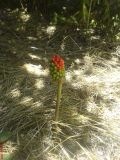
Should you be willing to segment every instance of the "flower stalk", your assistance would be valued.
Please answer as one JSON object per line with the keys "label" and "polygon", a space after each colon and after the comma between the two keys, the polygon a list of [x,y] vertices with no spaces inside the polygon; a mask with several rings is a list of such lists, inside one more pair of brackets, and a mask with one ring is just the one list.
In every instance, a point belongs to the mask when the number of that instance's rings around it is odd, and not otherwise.
{"label": "flower stalk", "polygon": [[55,113],[55,121],[59,121],[59,115],[60,103],[61,99],[62,85],[62,79],[58,81],[58,85],[57,96],[56,106]]}
{"label": "flower stalk", "polygon": [[54,55],[56,56],[53,56],[51,61],[50,64],[50,73],[53,81],[57,82],[58,86],[57,91],[57,98],[55,112],[55,121],[59,121],[59,113],[60,105],[62,90],[63,78],[65,77],[65,73],[64,60],[58,55]]}

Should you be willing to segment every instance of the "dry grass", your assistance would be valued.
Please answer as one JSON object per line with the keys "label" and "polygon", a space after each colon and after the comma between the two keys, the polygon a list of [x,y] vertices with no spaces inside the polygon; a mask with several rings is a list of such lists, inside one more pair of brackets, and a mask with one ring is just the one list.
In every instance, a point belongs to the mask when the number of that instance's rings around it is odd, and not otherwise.
{"label": "dry grass", "polygon": [[[17,40],[15,36],[15,48],[8,45],[11,50],[4,54],[3,53],[6,48],[2,48],[0,56],[0,115],[0,127],[1,131],[10,131],[13,135],[9,142],[4,145],[6,151],[14,154],[14,159],[25,160],[90,160],[120,160],[120,123],[119,125],[120,117],[120,78],[119,51],[112,54],[109,59],[102,58],[96,55],[106,54],[103,50],[103,52],[98,48],[88,48],[86,52],[81,55],[80,47],[74,40],[70,38],[71,43],[69,44],[64,42],[65,49],[62,45],[59,51],[64,58],[66,63],[66,79],[63,88],[63,92],[60,111],[60,120],[57,125],[54,121],[54,116],[56,96],[55,97],[56,86],[50,83],[48,68],[48,62],[50,57],[57,48],[47,48],[42,51],[33,50],[27,45],[32,46],[32,42]],[[7,38],[13,38],[15,35],[9,35],[6,33]],[[39,38],[35,43],[36,47],[40,43]],[[16,51],[15,55],[10,53]],[[5,35],[2,40],[5,41]],[[20,45],[16,43],[20,41]]]}
{"label": "dry grass", "polygon": [[[47,68],[43,69],[42,67],[35,65],[36,67],[31,66],[34,72],[29,69],[30,64],[24,69],[24,65],[17,67],[5,65],[1,72],[2,77],[1,80],[1,95],[0,99],[1,107],[1,113],[0,124],[1,130],[10,130],[13,134],[10,145],[14,144],[13,147],[15,151],[16,159],[26,159],[30,160],[37,159],[44,159],[48,160],[59,159],[90,159],[94,160],[105,159],[120,159],[119,145],[120,139],[119,135],[120,131],[119,126],[120,89],[119,91],[120,81],[120,74],[119,61],[116,59],[106,60],[95,57],[85,56],[84,59],[75,59],[75,62],[71,69],[66,70],[66,80],[64,84],[62,100],[61,104],[60,121],[56,130],[54,120],[55,93],[56,88],[54,85],[50,85],[48,76]],[[3,65],[6,59],[2,59],[0,65]],[[12,147],[7,147],[11,150]]]}

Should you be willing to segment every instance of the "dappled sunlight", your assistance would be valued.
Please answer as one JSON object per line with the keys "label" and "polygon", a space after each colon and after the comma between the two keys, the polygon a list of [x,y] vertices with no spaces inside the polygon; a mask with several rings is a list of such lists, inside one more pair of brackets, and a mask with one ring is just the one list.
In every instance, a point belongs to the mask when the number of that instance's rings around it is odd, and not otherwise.
{"label": "dappled sunlight", "polygon": [[27,72],[37,76],[46,76],[44,77],[48,76],[48,72],[49,74],[48,69],[42,69],[44,68],[40,65],[36,65],[28,63],[29,64],[24,64],[23,67],[24,68],[28,71]]}
{"label": "dappled sunlight", "polygon": [[113,83],[117,83],[120,82],[120,69],[118,70],[114,69],[109,72],[107,72],[101,77],[102,81],[103,82],[107,84]]}
{"label": "dappled sunlight", "polygon": [[113,90],[116,89],[111,86],[116,86],[114,85],[120,82],[120,78],[119,74],[120,76],[120,71],[115,69],[111,69],[113,70],[108,71],[110,70],[106,71],[108,70],[101,71],[101,73],[94,75],[88,76],[84,76],[84,78],[87,83],[87,84],[91,85],[92,84],[103,86],[104,86],[104,88],[103,92],[107,92],[104,94],[110,93],[110,89],[111,90],[115,91]]}
{"label": "dappled sunlight", "polygon": [[66,71],[66,81],[71,82],[72,78],[71,72],[70,71]]}
{"label": "dappled sunlight", "polygon": [[[39,48],[35,46],[31,46],[30,48],[34,51],[39,50]],[[29,38],[30,38],[30,37],[29,36]],[[33,37],[32,36],[32,38],[33,38]]]}
{"label": "dappled sunlight", "polygon": [[119,61],[118,57],[112,57],[111,60],[107,60],[107,63],[113,67],[116,67],[114,68],[118,67],[119,63]]}
{"label": "dappled sunlight", "polygon": [[88,124],[90,120],[89,117],[81,114],[82,115],[79,114],[74,118],[83,124]]}
{"label": "dappled sunlight", "polygon": [[36,79],[35,82],[35,87],[38,89],[42,89],[44,87],[44,83],[43,79]]}
{"label": "dappled sunlight", "polygon": [[[51,8],[51,5],[47,12],[42,9],[44,13],[29,12],[26,7],[28,7],[32,1],[25,5],[27,2],[23,0],[20,4],[24,4],[23,9],[5,12],[0,11],[1,22],[0,32],[1,38],[0,42],[1,46],[0,66],[1,68],[0,83],[0,109],[1,113],[0,120],[0,127],[2,132],[7,130],[13,133],[11,138],[14,142],[9,141],[5,143],[5,151],[8,153],[15,153],[18,157],[17,159],[24,159],[28,160],[32,159],[60,160],[58,159],[81,160],[93,160],[114,159],[120,153],[120,145],[116,144],[120,142],[120,63],[120,46],[117,46],[115,52],[115,46],[109,40],[108,44],[100,34],[105,34],[103,33],[93,33],[91,29],[91,24],[87,26],[89,30],[78,28],[77,32],[70,21],[76,21],[79,19],[79,13],[75,14],[75,19],[71,15],[70,20],[66,23],[71,24],[70,28],[66,25],[63,27],[56,24],[63,20],[61,24],[68,19],[62,19],[62,15],[59,20],[57,14],[52,17],[52,11],[50,15],[47,14]],[[64,58],[65,64],[65,80],[63,81],[62,94],[60,102],[60,107],[59,122],[55,122],[55,109],[57,98],[57,83],[51,82],[49,72],[49,59],[54,54],[58,54]],[[46,21],[47,16],[50,16],[54,22]],[[40,2],[40,6],[36,6],[39,8],[44,4],[45,9],[47,7],[44,2]],[[35,0],[32,4],[31,8],[38,9],[33,4],[38,2]],[[66,14],[67,8],[63,7],[63,12],[60,13]],[[86,5],[85,9],[88,9],[88,3]],[[84,22],[80,24],[84,26]],[[89,21],[91,21],[91,16]]]}
{"label": "dappled sunlight", "polygon": [[10,95],[14,98],[22,96],[21,95],[21,93],[19,89],[18,88],[14,88],[16,89],[11,90]]}
{"label": "dappled sunlight", "polygon": [[[119,64],[118,58],[113,57],[111,60],[104,61],[105,65],[109,66],[107,67],[109,68],[105,68],[101,67],[101,64],[96,65],[93,66],[92,64],[95,63],[94,61],[96,61],[96,60],[94,57],[94,59],[90,58],[92,57],[86,56],[83,61],[83,62],[78,59],[75,59],[75,63],[78,64],[83,63],[81,64],[85,64],[80,67],[82,68],[74,69],[74,70],[70,72],[71,71],[67,71],[67,74],[66,72],[67,78],[66,78],[69,82],[70,80],[72,85],[73,84],[75,80],[79,80],[80,77],[83,77],[85,81],[85,83],[89,84],[89,85],[93,83],[98,84],[103,84],[107,86],[113,85],[113,83],[117,83],[120,82],[120,71],[119,67],[116,66]],[[88,76],[86,73],[86,71],[84,72],[86,66],[87,64],[88,68],[92,67],[93,72]],[[79,83],[81,82],[77,82],[79,87]],[[99,59],[97,60],[98,62],[99,60]],[[96,64],[98,63],[96,62],[96,63]],[[84,66],[84,70],[83,69]],[[73,77],[75,78],[72,78]]]}
{"label": "dappled sunlight", "polygon": [[[77,89],[83,87],[81,86],[85,86],[90,89],[89,90],[90,94],[88,94],[89,99],[86,106],[86,110],[90,113],[98,115],[100,115],[102,118],[107,120],[106,123],[108,123],[112,124],[111,122],[113,119],[113,123],[117,123],[115,121],[116,117],[118,120],[120,116],[120,94],[119,96],[120,90],[120,73],[119,62],[118,58],[114,57],[113,57],[109,60],[105,60],[99,59],[98,58],[96,62],[96,57],[92,58],[93,57],[86,56],[83,61],[78,59],[75,59],[75,63],[80,66],[77,68],[79,69],[75,69],[72,71],[66,71],[66,80],[73,88]],[[90,75],[86,74],[82,68],[86,69],[85,68],[85,67],[88,63],[88,68],[90,63],[92,67],[92,71]],[[82,64],[82,66],[79,65]],[[105,67],[102,66],[105,65]],[[88,92],[84,93],[87,94],[87,93]],[[85,95],[86,97],[88,96],[86,95]],[[92,64],[94,63],[95,65]]]}
{"label": "dappled sunlight", "polygon": [[28,36],[27,39],[32,41],[36,41],[38,39],[36,37]]}
{"label": "dappled sunlight", "polygon": [[49,36],[50,37],[53,35],[56,30],[56,26],[48,26],[46,30],[46,32]]}
{"label": "dappled sunlight", "polygon": [[59,155],[55,155],[54,153],[50,153],[46,154],[46,156],[47,160],[58,160],[59,159]]}
{"label": "dappled sunlight", "polygon": [[83,71],[81,69],[77,69],[77,70],[70,71],[66,71],[66,81],[70,83],[70,85],[74,87],[75,88],[79,88],[85,83],[83,75]]}
{"label": "dappled sunlight", "polygon": [[32,108],[36,108],[40,109],[41,105],[42,107],[43,105],[41,101],[37,101],[33,103]]}
{"label": "dappled sunlight", "polygon": [[29,96],[25,96],[27,97],[23,97],[20,102],[21,105],[27,106],[31,106],[33,103],[33,98]]}
{"label": "dappled sunlight", "polygon": [[[3,153],[4,157],[6,157],[6,160],[8,156],[10,159],[11,159],[13,155],[15,151],[16,152],[18,149],[17,143],[16,145],[14,142],[13,142],[9,140],[10,141],[8,141],[4,144],[4,148]],[[11,158],[10,158],[10,157],[11,157]]]}
{"label": "dappled sunlight", "polygon": [[73,76],[78,77],[81,75],[82,71],[81,69],[78,69],[73,71]]}
{"label": "dappled sunlight", "polygon": [[[120,46],[119,44],[116,48],[116,52],[114,52],[114,56],[115,55],[120,58]],[[120,36],[120,33],[119,34]],[[119,36],[119,38],[120,38],[120,37]]]}
{"label": "dappled sunlight", "polygon": [[32,59],[36,59],[40,60],[41,58],[38,56],[31,53],[29,53],[28,56]]}
{"label": "dappled sunlight", "polygon": [[81,62],[81,60],[77,58],[77,59],[74,60],[74,61],[78,66]]}
{"label": "dappled sunlight", "polygon": [[97,105],[94,101],[94,100],[90,101],[89,101],[87,105],[87,110],[89,113],[93,113],[97,115],[100,115],[102,111],[101,107]]}
{"label": "dappled sunlight", "polygon": [[20,18],[21,18],[23,22],[27,22],[30,18],[31,17],[29,13],[28,15],[25,11],[21,12],[20,13]]}
{"label": "dappled sunlight", "polygon": [[120,101],[117,105],[117,102],[116,105],[117,106],[113,105],[114,109],[113,107],[111,110],[109,108],[105,108],[104,111],[103,117],[108,120],[109,119],[110,120],[114,119],[119,118],[120,114]]}
{"label": "dappled sunlight", "polygon": [[[115,102],[118,95],[116,95],[119,91],[120,75],[119,77],[120,73],[120,70],[114,69],[110,70],[108,70],[107,72],[107,70],[103,73],[95,76],[85,77],[85,80],[90,87],[93,85],[97,87],[98,89],[97,93],[98,92],[100,92],[101,96],[102,97],[104,98],[104,102],[105,104],[105,100],[111,101],[111,102]],[[112,103],[110,104],[113,105]],[[107,106],[107,103],[106,104]]]}

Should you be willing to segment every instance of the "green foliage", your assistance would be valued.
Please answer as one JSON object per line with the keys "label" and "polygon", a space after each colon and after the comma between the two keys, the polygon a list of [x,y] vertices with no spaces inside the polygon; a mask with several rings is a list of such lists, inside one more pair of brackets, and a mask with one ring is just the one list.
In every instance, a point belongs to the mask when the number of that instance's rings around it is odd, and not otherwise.
{"label": "green foliage", "polygon": [[76,28],[84,29],[88,29],[93,28],[101,32],[101,34],[106,35],[110,34],[112,37],[112,35],[116,35],[119,31],[120,21],[120,11],[119,13],[120,7],[120,1],[118,0],[113,0],[115,1],[109,0],[59,0],[10,0],[12,1],[6,0],[2,1],[2,0],[0,2],[0,7],[3,8],[23,8],[27,8],[28,13],[29,12],[33,12],[35,11],[39,12],[46,21],[52,24],[58,25],[63,25],[72,26]]}
{"label": "green foliage", "polygon": [[9,132],[4,132],[0,133],[0,143],[4,143],[13,135]]}

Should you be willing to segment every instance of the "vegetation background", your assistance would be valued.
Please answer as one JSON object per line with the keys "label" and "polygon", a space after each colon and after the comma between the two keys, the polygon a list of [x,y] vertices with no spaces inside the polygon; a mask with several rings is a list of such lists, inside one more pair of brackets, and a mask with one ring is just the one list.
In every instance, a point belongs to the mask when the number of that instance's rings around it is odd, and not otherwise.
{"label": "vegetation background", "polygon": [[[0,140],[4,139],[7,135],[12,134],[10,140],[4,143],[4,159],[19,160],[96,160],[120,160],[120,0],[30,0],[0,0],[0,132]],[[60,120],[58,124],[58,130],[55,130],[56,123],[54,120],[54,116],[56,100],[56,84],[51,83],[49,72],[49,61],[54,54],[58,54],[64,57],[66,69],[66,78],[63,87],[63,92],[61,101],[60,116]]]}

